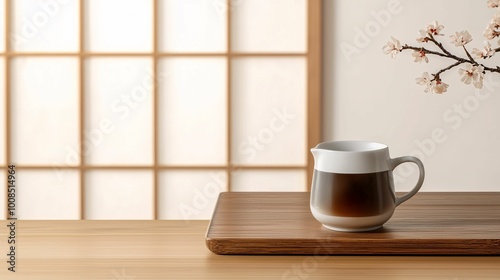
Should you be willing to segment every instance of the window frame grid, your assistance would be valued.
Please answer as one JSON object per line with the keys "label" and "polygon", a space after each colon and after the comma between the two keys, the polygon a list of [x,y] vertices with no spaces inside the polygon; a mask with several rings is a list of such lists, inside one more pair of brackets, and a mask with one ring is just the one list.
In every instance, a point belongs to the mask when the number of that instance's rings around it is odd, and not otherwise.
{"label": "window frame grid", "polygon": [[[85,38],[85,0],[78,0],[79,12],[79,52],[18,52],[12,50],[9,36],[12,30],[12,0],[5,0],[5,51],[0,53],[0,57],[5,58],[5,137],[5,165],[0,166],[0,172],[7,174],[8,164],[16,164],[16,170],[51,170],[55,166],[45,165],[18,165],[12,161],[11,154],[12,117],[11,106],[11,60],[17,57],[77,57],[79,66],[78,80],[79,86],[78,92],[79,108],[79,146],[80,164],[76,166],[65,166],[57,168],[79,171],[80,179],[79,185],[80,207],[79,220],[85,220],[85,178],[87,170],[149,170],[153,172],[152,200],[153,210],[152,220],[157,220],[159,215],[158,211],[159,173],[168,170],[222,170],[226,173],[228,191],[231,191],[231,173],[236,170],[301,170],[307,172],[307,182],[312,181],[313,167],[314,160],[308,149],[321,141],[321,69],[321,16],[322,0],[308,0],[306,16],[307,34],[306,40],[307,48],[304,53],[288,52],[277,53],[267,52],[248,53],[232,52],[231,43],[232,18],[233,0],[225,0],[227,23],[226,33],[227,39],[226,52],[216,53],[202,53],[158,52],[158,41],[159,16],[158,5],[159,0],[153,0],[152,10],[152,32],[153,48],[151,52],[139,53],[120,53],[86,52],[84,42]],[[86,60],[93,57],[147,57],[152,59],[153,71],[153,80],[157,78],[158,64],[160,59],[171,57],[226,57],[227,69],[226,80],[227,84],[226,97],[227,144],[226,149],[227,156],[225,165],[191,165],[187,166],[171,165],[160,165],[158,159],[158,96],[158,85],[153,83],[152,97],[153,131],[153,165],[87,165],[83,153],[85,121],[85,64]],[[231,164],[232,126],[231,98],[232,94],[232,59],[242,57],[304,57],[307,62],[306,77],[307,81],[306,90],[306,136],[306,165],[259,165],[255,166],[235,165]],[[6,210],[4,219],[11,217]],[[7,195],[7,187],[2,191]],[[311,189],[308,183],[307,190]]]}

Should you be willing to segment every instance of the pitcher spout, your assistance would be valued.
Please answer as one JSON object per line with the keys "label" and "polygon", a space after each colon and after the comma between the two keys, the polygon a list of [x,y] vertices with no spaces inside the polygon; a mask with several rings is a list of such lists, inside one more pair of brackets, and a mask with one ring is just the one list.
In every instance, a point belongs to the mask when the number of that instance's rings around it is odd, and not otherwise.
{"label": "pitcher spout", "polygon": [[315,148],[311,148],[310,150],[313,156],[314,160],[317,160],[322,152],[325,150],[321,149],[318,149],[316,146]]}

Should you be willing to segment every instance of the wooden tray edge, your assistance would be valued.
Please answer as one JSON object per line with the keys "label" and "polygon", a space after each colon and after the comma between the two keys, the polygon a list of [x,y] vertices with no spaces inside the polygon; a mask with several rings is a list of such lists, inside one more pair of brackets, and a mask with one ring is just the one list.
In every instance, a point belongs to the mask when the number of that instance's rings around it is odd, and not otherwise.
{"label": "wooden tray edge", "polygon": [[[223,255],[317,255],[321,256],[326,255],[415,255],[470,256],[500,256],[500,239],[478,239],[466,240],[462,239],[442,240],[429,239],[424,243],[420,240],[404,240],[404,244],[401,244],[401,239],[397,242],[389,243],[385,240],[380,242],[379,248],[374,251],[373,247],[374,241],[370,239],[367,250],[367,244],[361,240],[357,242],[328,241],[316,240],[276,239],[274,242],[267,240],[265,244],[260,243],[259,239],[240,239],[226,238],[214,239],[206,236],[206,245],[209,250],[216,254]],[[298,242],[302,246],[297,246]]]}

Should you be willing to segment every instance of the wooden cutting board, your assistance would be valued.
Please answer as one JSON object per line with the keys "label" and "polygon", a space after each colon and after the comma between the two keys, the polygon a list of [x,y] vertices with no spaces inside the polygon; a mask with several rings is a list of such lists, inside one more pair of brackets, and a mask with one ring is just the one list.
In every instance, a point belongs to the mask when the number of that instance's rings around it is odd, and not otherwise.
{"label": "wooden cutting board", "polygon": [[360,233],[345,233],[328,230],[315,220],[309,209],[309,193],[301,192],[276,193],[264,192],[256,193],[233,192],[221,193],[206,235],[206,245],[213,252],[219,254],[274,254],[351,255],[500,255],[500,193],[420,193],[397,208],[393,217],[381,228],[375,231]]}

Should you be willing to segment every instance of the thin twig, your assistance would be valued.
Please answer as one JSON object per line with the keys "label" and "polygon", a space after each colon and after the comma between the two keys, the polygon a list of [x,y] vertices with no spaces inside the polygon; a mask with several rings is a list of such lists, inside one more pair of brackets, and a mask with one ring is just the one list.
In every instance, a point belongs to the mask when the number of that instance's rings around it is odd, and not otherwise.
{"label": "thin twig", "polygon": [[455,67],[463,63],[464,62],[457,61],[456,63],[452,64],[447,67],[443,69],[442,69],[435,74],[433,74],[434,78],[430,81],[433,81],[439,78],[439,77],[442,73]]}
{"label": "thin twig", "polygon": [[442,43],[441,43],[436,40],[435,39],[433,35],[429,33],[428,32],[429,36],[429,40],[431,41],[440,48],[443,52],[449,56],[452,56],[452,54],[443,47]]}
{"label": "thin twig", "polygon": [[475,65],[479,64],[472,58],[472,57],[466,48],[464,44],[463,47],[463,48],[465,52],[468,57],[473,63]]}

